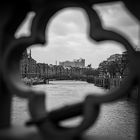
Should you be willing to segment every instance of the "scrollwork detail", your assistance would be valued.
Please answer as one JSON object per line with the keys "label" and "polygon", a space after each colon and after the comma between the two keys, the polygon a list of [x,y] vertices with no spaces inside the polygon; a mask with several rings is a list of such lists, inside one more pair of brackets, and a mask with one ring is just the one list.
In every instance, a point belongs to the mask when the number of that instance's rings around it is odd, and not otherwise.
{"label": "scrollwork detail", "polygon": [[[9,38],[8,43],[4,43],[4,51],[1,63],[2,69],[3,78],[10,92],[20,97],[26,98],[29,102],[28,106],[29,110],[32,120],[27,124],[34,124],[38,127],[44,138],[49,138],[54,139],[61,138],[62,140],[67,138],[71,139],[78,136],[89,127],[94,124],[99,114],[100,106],[102,104],[111,102],[119,99],[126,95],[128,91],[132,90],[132,87],[139,82],[140,76],[139,67],[135,72],[134,70],[140,62],[140,56],[139,52],[136,52],[130,42],[124,37],[117,33],[113,31],[105,30],[102,26],[100,19],[96,11],[92,7],[93,3],[94,4],[98,2],[90,0],[88,2],[85,0],[73,1],[75,0],[49,1],[34,1],[30,1],[28,4],[29,7],[23,11],[21,9],[18,17],[19,19],[15,21],[15,10],[14,12],[11,20],[7,26],[12,25],[13,29],[11,32],[11,37],[6,34],[6,38]],[[100,96],[94,95],[95,96],[89,94],[86,98],[83,103],[78,103],[68,107],[61,108],[57,111],[47,112],[45,105],[45,93],[41,91],[35,91],[30,88],[26,86],[21,82],[18,74],[19,60],[22,53],[25,49],[31,45],[36,44],[43,44],[47,42],[46,39],[45,32],[49,21],[52,16],[57,12],[62,9],[68,7],[79,7],[83,8],[86,12],[88,16],[89,20],[89,37],[94,40],[98,42],[108,40],[112,40],[120,43],[127,49],[130,60],[130,66],[129,64],[130,73],[127,79],[123,83],[120,88],[108,94]],[[31,30],[31,35],[28,37],[22,37],[17,39],[13,36],[19,24],[24,20],[25,16],[29,11],[35,11],[35,16],[32,23]],[[72,116],[83,115],[83,120],[79,126],[70,128],[66,128],[59,125],[59,122]],[[124,2],[125,4],[133,13],[139,19],[137,12],[130,6],[130,1],[128,2]],[[55,119],[55,115],[64,111],[65,109],[65,114],[60,115],[60,119]],[[74,112],[69,113],[70,110],[78,110]],[[99,2],[105,2],[104,0]],[[9,27],[6,27],[8,31]],[[17,4],[14,8],[18,5]],[[22,15],[20,18],[19,16]],[[16,23],[16,25],[13,24]]]}

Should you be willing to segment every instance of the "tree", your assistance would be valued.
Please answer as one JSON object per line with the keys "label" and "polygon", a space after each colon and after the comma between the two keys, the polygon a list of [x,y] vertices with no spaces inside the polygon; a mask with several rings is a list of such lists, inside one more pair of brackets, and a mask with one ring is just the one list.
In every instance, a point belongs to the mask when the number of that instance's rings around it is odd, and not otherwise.
{"label": "tree", "polygon": [[108,71],[111,75],[111,76],[115,77],[117,73],[120,74],[121,78],[122,76],[123,78],[124,72],[128,67],[128,59],[127,52],[125,52],[123,53],[121,58],[117,59],[114,61],[109,62],[108,65]]}
{"label": "tree", "polygon": [[128,59],[127,52],[124,52],[122,55],[122,57],[112,62],[110,66],[109,65],[110,69],[109,67],[110,72],[114,73],[112,74],[119,73],[122,78],[124,74],[124,72],[128,67]]}
{"label": "tree", "polygon": [[90,64],[86,66],[89,68],[91,68],[91,64]]}
{"label": "tree", "polygon": [[100,63],[99,66],[98,71],[99,69],[99,74],[103,76],[107,75],[108,71],[108,61],[104,61]]}
{"label": "tree", "polygon": [[105,76],[109,73],[110,76],[112,77],[116,77],[117,73],[120,74],[121,78],[122,77],[124,76],[124,72],[128,69],[128,56],[127,52],[124,52],[121,57],[114,59],[116,60],[110,61],[104,61],[99,64],[99,71],[100,75]]}
{"label": "tree", "polygon": [[127,52],[124,52],[122,55],[122,57],[118,63],[119,68],[118,71],[122,77],[123,77],[125,70],[128,69],[128,62],[129,64],[128,56]]}
{"label": "tree", "polygon": [[99,74],[99,73],[98,69],[89,68],[88,67],[84,73],[87,77],[92,76],[98,76]]}
{"label": "tree", "polygon": [[116,78],[116,73],[118,72],[119,66],[118,68],[118,63],[114,61],[112,61],[108,63],[107,68],[107,72],[109,72],[110,76],[114,78],[115,76]]}

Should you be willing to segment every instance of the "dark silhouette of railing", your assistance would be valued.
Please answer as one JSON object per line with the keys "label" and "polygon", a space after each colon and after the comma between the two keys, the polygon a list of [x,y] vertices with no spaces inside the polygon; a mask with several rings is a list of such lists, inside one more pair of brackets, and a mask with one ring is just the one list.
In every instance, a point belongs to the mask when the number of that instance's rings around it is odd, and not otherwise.
{"label": "dark silhouette of railing", "polygon": [[[133,88],[136,84],[140,89],[140,67],[138,67],[140,62],[140,52],[135,51],[131,43],[123,36],[113,31],[104,29],[97,13],[92,7],[95,3],[112,2],[116,0],[19,0],[2,0],[0,3],[0,35],[1,33],[0,40],[0,111],[1,109],[0,118],[0,139],[14,139],[19,140],[24,139],[49,139],[54,140],[58,139],[65,140],[77,138],[82,135],[85,130],[94,124],[94,123],[98,117],[100,110],[100,105],[111,102],[116,101],[128,94]],[[128,52],[128,56],[130,60],[129,68],[130,72],[129,75],[118,89],[108,94],[100,96],[94,95],[88,95],[83,102],[64,107],[54,111],[48,112],[45,107],[45,92],[34,91],[29,87],[25,86],[20,80],[19,67],[19,61],[22,55],[26,48],[34,44],[42,44],[46,43],[45,30],[48,25],[48,22],[53,15],[60,10],[67,7],[80,7],[84,9],[88,16],[89,20],[89,37],[94,40],[98,42],[107,40],[111,40],[116,41],[120,43],[125,47]],[[17,127],[11,125],[11,106],[12,94],[15,94],[20,97],[28,100],[28,108],[30,115],[32,119],[27,124],[27,126]],[[31,11],[35,12],[35,17],[33,19],[31,27],[31,32],[30,36],[25,37],[15,38],[15,32],[26,16]],[[135,0],[122,0],[122,1],[131,13],[140,21],[140,8],[138,2]],[[70,128],[62,127],[59,122],[66,119],[73,117],[79,116],[83,116],[83,120],[79,126]],[[137,139],[140,139],[139,133],[140,129],[140,120],[139,116],[140,108],[139,95],[138,97],[137,107],[138,111],[137,134]],[[110,138],[114,139],[114,137],[110,135]],[[28,127],[29,125],[33,125],[33,127]]]}

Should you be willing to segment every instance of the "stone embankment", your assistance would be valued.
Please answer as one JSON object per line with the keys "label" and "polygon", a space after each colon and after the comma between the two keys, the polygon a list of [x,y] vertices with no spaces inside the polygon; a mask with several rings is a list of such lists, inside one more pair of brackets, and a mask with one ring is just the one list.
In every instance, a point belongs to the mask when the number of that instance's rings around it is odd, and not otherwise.
{"label": "stone embankment", "polygon": [[25,84],[30,86],[33,85],[45,84],[49,84],[49,80],[47,79],[31,78],[32,79],[30,79],[26,77],[21,80],[25,83]]}

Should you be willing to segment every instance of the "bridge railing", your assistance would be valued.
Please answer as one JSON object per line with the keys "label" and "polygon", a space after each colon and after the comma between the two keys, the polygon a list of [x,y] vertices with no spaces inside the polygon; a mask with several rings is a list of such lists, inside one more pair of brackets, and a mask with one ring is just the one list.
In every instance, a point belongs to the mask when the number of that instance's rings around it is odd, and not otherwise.
{"label": "bridge railing", "polygon": [[[140,67],[138,67],[140,63],[140,52],[135,51],[134,46],[130,43],[128,39],[120,34],[111,30],[104,29],[99,16],[93,7],[98,3],[109,2],[113,2],[114,0],[55,0],[20,0],[22,1],[12,0],[13,1],[8,0],[4,1],[2,0],[0,3],[0,35],[0,89],[0,139],[17,140],[23,140],[28,139],[41,140],[45,139],[58,140],[58,139],[65,140],[76,139],[80,137],[89,127],[93,126],[97,119],[100,112],[100,106],[106,103],[110,103],[118,100],[122,98],[128,94],[136,84],[140,89]],[[85,10],[86,13],[89,20],[89,37],[94,40],[98,42],[108,40],[116,41],[124,46],[128,52],[128,56],[130,60],[129,70],[130,70],[129,76],[123,81],[121,85],[117,90],[113,91],[109,94],[100,96],[96,95],[88,95],[83,102],[64,107],[50,112],[48,112],[45,106],[45,93],[41,91],[35,91],[29,87],[28,87],[20,80],[19,65],[19,61],[23,53],[26,49],[28,47],[35,44],[42,44],[42,45],[46,42],[45,31],[52,16],[60,10],[67,7],[79,7]],[[28,110],[30,115],[32,119],[24,126],[13,126],[11,123],[11,108],[12,94],[15,94],[21,98],[25,98],[28,102]],[[30,11],[35,13],[31,26],[30,35],[25,37],[16,38],[15,33],[20,25]],[[135,0],[122,0],[127,9],[140,21],[140,11],[139,2]],[[83,116],[83,120],[78,126],[69,128],[61,126],[60,122],[62,121],[77,116]],[[140,97],[138,96],[137,108],[138,112],[137,133],[137,140],[140,139],[139,131],[140,133],[140,120],[139,116],[140,110]],[[111,135],[106,139],[117,139]]]}

